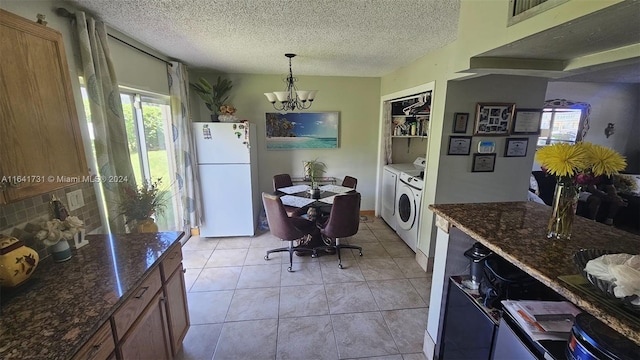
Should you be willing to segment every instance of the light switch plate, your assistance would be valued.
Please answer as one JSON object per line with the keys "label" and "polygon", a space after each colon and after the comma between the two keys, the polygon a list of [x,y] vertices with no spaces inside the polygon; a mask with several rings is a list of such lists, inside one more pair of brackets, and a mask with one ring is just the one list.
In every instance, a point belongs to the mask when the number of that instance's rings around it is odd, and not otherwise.
{"label": "light switch plate", "polygon": [[69,207],[69,211],[72,211],[82,207],[85,205],[82,190],[80,189],[68,193],[66,194],[68,207]]}

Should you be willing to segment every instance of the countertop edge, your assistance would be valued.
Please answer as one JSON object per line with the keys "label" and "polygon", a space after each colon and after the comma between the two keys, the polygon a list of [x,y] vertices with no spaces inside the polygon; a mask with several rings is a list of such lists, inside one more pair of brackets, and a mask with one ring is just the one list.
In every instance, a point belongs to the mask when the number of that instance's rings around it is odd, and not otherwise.
{"label": "countertop edge", "polygon": [[505,251],[499,246],[495,244],[473,229],[464,225],[446,212],[434,205],[429,205],[429,208],[433,213],[447,221],[450,225],[455,227],[482,244],[497,254],[513,264],[573,303],[597,318],[636,343],[640,346],[640,333],[636,332],[627,324],[618,318],[610,315],[604,308],[578,294],[562,283],[560,279],[552,279],[544,275],[538,270],[524,263],[510,253]]}
{"label": "countertop edge", "polygon": [[158,258],[139,278],[126,293],[123,294],[120,298],[110,309],[106,314],[106,315],[97,320],[95,325],[92,326],[80,340],[78,345],[74,350],[70,352],[72,359],[82,348],[97,332],[113,315],[123,303],[127,301],[135,292],[138,288],[151,274],[159,266],[170,251],[172,249],[176,246],[182,246],[180,240],[185,236],[183,231],[176,239],[174,243],[165,251]]}

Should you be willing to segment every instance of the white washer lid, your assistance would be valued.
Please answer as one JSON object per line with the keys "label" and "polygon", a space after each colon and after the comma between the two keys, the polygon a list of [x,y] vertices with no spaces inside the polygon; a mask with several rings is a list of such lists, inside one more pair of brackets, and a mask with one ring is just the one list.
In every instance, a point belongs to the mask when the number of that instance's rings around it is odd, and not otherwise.
{"label": "white washer lid", "polygon": [[406,171],[415,170],[415,167],[413,163],[400,163],[396,164],[391,164],[385,165],[385,168],[396,173],[404,172]]}

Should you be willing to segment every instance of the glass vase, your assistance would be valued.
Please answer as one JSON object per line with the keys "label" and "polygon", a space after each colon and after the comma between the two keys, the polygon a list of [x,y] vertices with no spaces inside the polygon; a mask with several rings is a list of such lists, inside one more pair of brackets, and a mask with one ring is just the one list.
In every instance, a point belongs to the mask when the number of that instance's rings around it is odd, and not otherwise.
{"label": "glass vase", "polygon": [[579,188],[570,182],[557,182],[554,194],[551,216],[549,220],[547,237],[560,240],[566,240],[570,239],[578,201]]}

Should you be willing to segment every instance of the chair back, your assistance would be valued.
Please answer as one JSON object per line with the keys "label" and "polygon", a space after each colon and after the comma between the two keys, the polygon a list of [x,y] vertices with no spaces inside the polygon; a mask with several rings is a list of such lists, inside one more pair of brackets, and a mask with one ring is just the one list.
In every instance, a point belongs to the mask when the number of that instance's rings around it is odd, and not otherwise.
{"label": "chair back", "polygon": [[361,194],[357,192],[350,192],[350,193],[335,196],[328,220],[321,231],[322,234],[331,238],[341,238],[354,235],[358,232],[360,220],[360,214]]}
{"label": "chair back", "polygon": [[263,202],[270,231],[273,235],[283,240],[296,240],[302,238],[306,233],[301,229],[294,226],[294,222],[287,214],[284,206],[279,196],[271,195],[272,194],[262,193]]}
{"label": "chair back", "polygon": [[353,177],[349,176],[345,176],[344,180],[343,178],[342,186],[351,188],[355,190],[357,186],[357,179]]}
{"label": "chair back", "polygon": [[293,184],[291,178],[289,174],[280,174],[273,176],[273,190],[276,191],[280,188],[286,187],[293,186]]}

